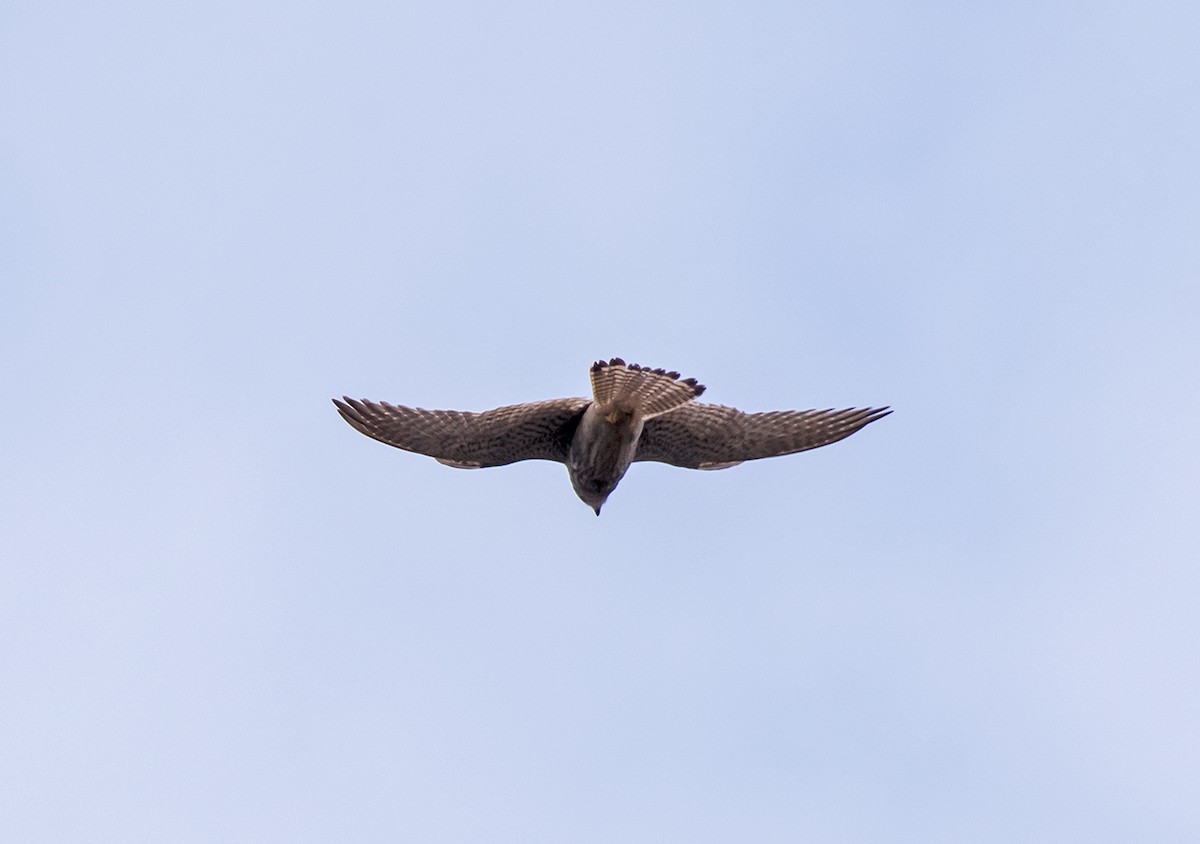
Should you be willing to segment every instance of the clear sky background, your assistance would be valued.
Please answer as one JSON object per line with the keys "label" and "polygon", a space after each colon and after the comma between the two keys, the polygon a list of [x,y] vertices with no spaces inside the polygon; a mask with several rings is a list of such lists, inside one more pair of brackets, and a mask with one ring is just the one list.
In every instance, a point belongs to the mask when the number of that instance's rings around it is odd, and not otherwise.
{"label": "clear sky background", "polygon": [[[901,3],[66,3],[17,1],[0,9],[0,524],[0,839],[7,841],[448,841],[1195,842],[1200,836],[1200,13],[1193,2]],[[636,464],[597,520],[554,463],[460,472],[363,438],[335,414],[332,395],[471,410],[586,392],[589,363],[614,355],[699,378],[710,401],[756,410],[891,404],[895,414],[829,449],[710,473]]]}

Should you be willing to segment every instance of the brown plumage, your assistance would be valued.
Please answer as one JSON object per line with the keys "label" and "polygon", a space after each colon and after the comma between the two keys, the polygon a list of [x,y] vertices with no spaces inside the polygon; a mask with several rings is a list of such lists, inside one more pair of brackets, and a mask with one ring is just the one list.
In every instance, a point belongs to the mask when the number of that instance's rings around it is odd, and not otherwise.
{"label": "brown plumage", "polygon": [[744,461],[799,452],[839,441],[891,412],[888,408],[787,411],[748,413],[729,407],[695,402],[705,388],[693,379],[679,379],[679,373],[627,364],[619,358],[595,363],[590,371],[594,398],[565,398],[502,407],[479,413],[413,408],[346,398],[334,402],[343,418],[361,433],[398,448],[426,455],[457,468],[477,468],[504,465],[522,460],[543,459],[565,463],[577,495],[598,513],[633,461],[655,461],[693,469],[723,469]]}

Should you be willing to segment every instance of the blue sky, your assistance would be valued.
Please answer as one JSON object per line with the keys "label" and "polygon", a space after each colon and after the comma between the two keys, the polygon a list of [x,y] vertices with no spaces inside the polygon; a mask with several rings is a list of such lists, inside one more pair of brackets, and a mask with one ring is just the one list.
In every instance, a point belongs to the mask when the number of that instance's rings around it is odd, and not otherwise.
{"label": "blue sky", "polygon": [[[0,419],[0,518],[4,539],[0,619],[0,837],[5,840],[820,841],[1193,841],[1200,837],[1200,527],[1200,389],[1200,67],[1194,48],[1200,15],[1190,3],[897,4],[15,3],[0,12],[0,377],[8,408]],[[460,410],[585,393],[590,361],[616,355],[699,378],[709,400],[750,410],[892,404],[895,414],[831,448],[708,474],[637,464],[597,519],[549,462],[467,473],[369,441],[340,421],[328,399],[341,394]]]}

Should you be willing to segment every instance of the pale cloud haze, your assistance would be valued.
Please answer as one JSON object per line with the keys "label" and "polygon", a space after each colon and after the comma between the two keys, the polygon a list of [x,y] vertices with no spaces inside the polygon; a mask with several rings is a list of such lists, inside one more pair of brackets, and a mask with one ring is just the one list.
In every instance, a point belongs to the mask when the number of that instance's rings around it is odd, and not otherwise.
{"label": "pale cloud haze", "polygon": [[[1156,841],[1200,841],[1200,484],[1200,112],[1199,11],[1187,2],[1072,4],[275,4],[15,3],[0,13],[0,460],[0,839],[7,841]],[[712,473],[636,464],[596,519],[553,463],[460,472],[365,439],[337,417],[333,395],[466,410],[587,392],[587,365],[614,355],[699,378],[709,401],[755,410],[890,404],[896,413],[830,448]]]}

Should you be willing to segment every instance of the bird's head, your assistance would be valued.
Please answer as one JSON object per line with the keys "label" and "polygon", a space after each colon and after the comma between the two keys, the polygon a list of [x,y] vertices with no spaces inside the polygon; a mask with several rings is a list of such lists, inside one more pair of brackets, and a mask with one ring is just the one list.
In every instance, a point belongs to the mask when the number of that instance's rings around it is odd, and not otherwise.
{"label": "bird's head", "polygon": [[599,517],[603,505],[615,487],[615,483],[607,484],[595,479],[583,479],[572,477],[573,486],[579,498],[596,512]]}

